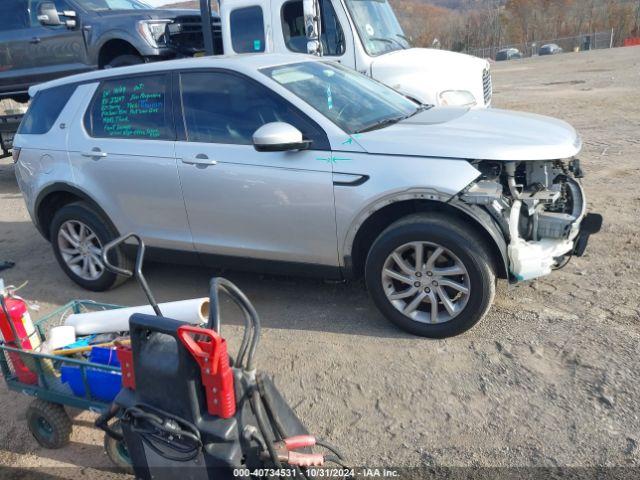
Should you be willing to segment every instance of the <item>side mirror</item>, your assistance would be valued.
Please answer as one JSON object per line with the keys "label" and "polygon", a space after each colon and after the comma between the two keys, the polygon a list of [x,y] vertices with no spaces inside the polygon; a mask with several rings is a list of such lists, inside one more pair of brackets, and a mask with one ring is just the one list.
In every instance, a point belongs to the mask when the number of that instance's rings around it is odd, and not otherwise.
{"label": "side mirror", "polygon": [[65,24],[61,20],[57,10],[56,5],[52,2],[43,2],[38,5],[37,18],[40,23],[45,26],[59,26]]}
{"label": "side mirror", "polygon": [[263,125],[253,134],[253,140],[254,148],[260,152],[278,152],[309,149],[311,141],[303,139],[302,133],[296,128],[289,124],[282,122],[274,122]]}
{"label": "side mirror", "polygon": [[311,55],[321,56],[322,54],[322,47],[321,43],[317,40],[311,40],[307,42],[307,53]]}
{"label": "side mirror", "polygon": [[320,30],[320,12],[319,5],[317,0],[303,0],[303,13],[305,32],[308,41],[307,46],[307,53],[320,56],[322,55],[322,44],[320,40],[321,33]]}

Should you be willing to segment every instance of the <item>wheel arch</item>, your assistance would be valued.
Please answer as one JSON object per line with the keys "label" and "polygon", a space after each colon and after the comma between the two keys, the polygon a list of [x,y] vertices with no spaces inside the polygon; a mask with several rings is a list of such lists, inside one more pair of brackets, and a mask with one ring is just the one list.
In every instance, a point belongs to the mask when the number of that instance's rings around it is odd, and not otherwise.
{"label": "wheel arch", "polygon": [[95,212],[102,216],[114,232],[119,232],[108,215],[90,195],[77,187],[64,183],[55,183],[42,190],[36,200],[34,208],[34,217],[36,226],[45,239],[51,242],[50,233],[50,224],[56,211],[69,204],[80,201],[86,202]]}
{"label": "wheel arch", "polygon": [[98,53],[98,68],[103,69],[110,61],[119,56],[124,55],[136,55],[143,58],[142,53],[135,47],[131,41],[118,37],[116,38],[111,38],[103,43],[99,48]]}
{"label": "wheel arch", "polygon": [[421,198],[403,199],[396,201],[386,201],[378,209],[374,207],[367,210],[368,214],[361,221],[357,221],[356,227],[348,237],[344,257],[345,275],[350,278],[360,277],[363,273],[367,255],[375,239],[389,226],[396,221],[408,215],[423,212],[427,213],[432,212],[444,213],[462,221],[476,232],[487,246],[492,258],[496,274],[500,278],[508,278],[508,263],[507,246],[503,232],[488,212],[479,206],[471,205],[455,200],[446,201],[435,195],[430,195],[431,198]]}

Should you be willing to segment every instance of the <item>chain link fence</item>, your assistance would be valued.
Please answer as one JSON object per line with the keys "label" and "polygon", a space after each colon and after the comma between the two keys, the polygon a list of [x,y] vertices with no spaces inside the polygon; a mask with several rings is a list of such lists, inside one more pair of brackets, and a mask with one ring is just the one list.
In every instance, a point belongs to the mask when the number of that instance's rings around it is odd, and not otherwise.
{"label": "chain link fence", "polygon": [[584,51],[588,50],[612,48],[614,43],[614,30],[607,31],[597,32],[568,37],[564,37],[534,42],[509,44],[505,45],[480,48],[473,48],[468,50],[467,53],[482,58],[495,58],[498,51],[510,48],[515,48],[519,50],[524,58],[538,55],[539,50],[543,45],[550,44],[555,44],[562,48],[564,52]]}

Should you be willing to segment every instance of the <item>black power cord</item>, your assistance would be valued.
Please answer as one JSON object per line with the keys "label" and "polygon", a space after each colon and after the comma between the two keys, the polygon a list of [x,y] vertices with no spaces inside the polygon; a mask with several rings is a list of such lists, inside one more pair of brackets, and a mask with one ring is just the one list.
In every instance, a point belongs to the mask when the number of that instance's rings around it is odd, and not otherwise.
{"label": "black power cord", "polygon": [[[123,420],[131,422],[131,430],[139,435],[143,442],[156,453],[167,460],[179,462],[187,462],[197,457],[201,450],[203,445],[198,428],[189,422],[168,413],[148,407],[137,406],[128,408],[124,413]],[[165,450],[169,449],[179,454],[173,456]],[[183,442],[183,446],[177,443],[176,439]],[[165,449],[160,448],[158,444],[162,445]]]}

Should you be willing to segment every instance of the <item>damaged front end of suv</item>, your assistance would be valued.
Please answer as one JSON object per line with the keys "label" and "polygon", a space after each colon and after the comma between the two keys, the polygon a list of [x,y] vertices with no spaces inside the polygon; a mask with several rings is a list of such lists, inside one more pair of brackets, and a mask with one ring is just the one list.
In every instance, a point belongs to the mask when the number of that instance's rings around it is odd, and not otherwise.
{"label": "damaged front end of suv", "polygon": [[602,216],[587,212],[585,196],[580,180],[584,175],[578,158],[564,160],[504,161],[478,161],[472,163],[481,173],[480,177],[460,194],[459,198],[466,203],[483,206],[494,218],[502,230],[508,242],[509,273],[515,281],[529,280],[546,275],[566,264],[572,256],[583,256],[590,235],[600,231]]}

